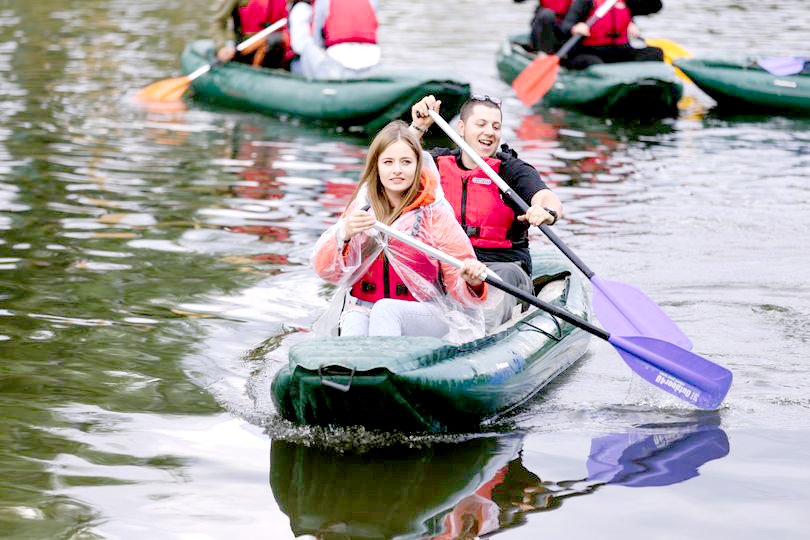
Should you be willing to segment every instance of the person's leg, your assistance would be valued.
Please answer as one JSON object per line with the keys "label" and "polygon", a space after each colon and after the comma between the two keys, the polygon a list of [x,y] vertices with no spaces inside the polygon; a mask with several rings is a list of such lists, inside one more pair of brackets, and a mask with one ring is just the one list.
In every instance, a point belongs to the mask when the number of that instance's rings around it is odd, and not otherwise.
{"label": "person's leg", "polygon": [[595,54],[583,47],[584,48],[578,48],[562,60],[561,64],[568,69],[577,70],[585,69],[593,65],[604,63],[604,60],[597,54]]}
{"label": "person's leg", "polygon": [[371,310],[368,330],[370,336],[421,336],[444,337],[449,331],[448,325],[442,320],[440,311],[432,304],[425,302],[417,302],[393,299],[381,299],[375,303]]}
{"label": "person's leg", "polygon": [[364,309],[352,308],[343,312],[340,319],[339,326],[341,337],[350,336],[365,336],[369,335],[369,309]]}
{"label": "person's leg", "polygon": [[663,51],[659,48],[653,47],[635,48],[628,44],[619,46],[594,47],[594,54],[598,55],[605,63],[634,62],[632,61],[663,61]]}
{"label": "person's leg", "polygon": [[[487,267],[494,271],[503,281],[529,294],[533,294],[533,286],[530,278],[518,263],[506,262],[491,262],[485,263]],[[487,330],[494,328],[511,318],[514,307],[518,304],[519,300],[515,297],[507,293],[503,293],[504,300],[484,310],[485,326]]]}
{"label": "person's leg", "polygon": [[269,39],[268,48],[261,62],[262,67],[274,69],[286,69],[285,62],[286,49],[284,43],[279,39],[270,41]]}
{"label": "person's leg", "polygon": [[645,48],[633,49],[634,53],[633,53],[635,61],[653,61],[664,62],[664,55],[663,50],[657,47],[643,47]]}
{"label": "person's leg", "polygon": [[540,7],[535,12],[534,16],[531,22],[530,37],[530,48],[534,51],[539,51],[547,53],[552,53],[557,51],[561,45],[559,41],[559,33],[556,20],[556,14],[549,9]]}

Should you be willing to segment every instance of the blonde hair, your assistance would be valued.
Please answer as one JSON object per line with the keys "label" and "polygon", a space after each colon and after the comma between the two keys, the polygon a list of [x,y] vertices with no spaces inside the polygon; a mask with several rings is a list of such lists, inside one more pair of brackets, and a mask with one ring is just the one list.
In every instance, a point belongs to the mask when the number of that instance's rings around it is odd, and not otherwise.
{"label": "blonde hair", "polygon": [[[354,201],[362,187],[366,184],[370,203],[378,220],[389,225],[396,220],[407,207],[413,203],[421,190],[422,150],[420,142],[413,134],[406,123],[399,119],[388,124],[378,132],[370,144],[362,176],[352,197]],[[387,148],[398,141],[403,141],[414,151],[416,163],[414,178],[412,184],[403,195],[400,202],[396,207],[392,206],[386,194],[380,178],[377,164],[380,156]]]}

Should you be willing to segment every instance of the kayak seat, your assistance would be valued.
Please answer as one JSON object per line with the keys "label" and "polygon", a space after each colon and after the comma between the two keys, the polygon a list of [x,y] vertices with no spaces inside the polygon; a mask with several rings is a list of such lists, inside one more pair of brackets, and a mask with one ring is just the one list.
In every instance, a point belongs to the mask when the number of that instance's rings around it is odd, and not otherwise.
{"label": "kayak seat", "polygon": [[[568,270],[557,273],[537,276],[533,278],[534,291],[535,295],[541,300],[548,303],[559,303],[558,300],[564,299],[567,294],[569,283],[569,278],[571,274]],[[516,305],[513,309],[511,318],[486,333],[489,335],[493,335],[508,329],[527,317],[531,317],[537,309],[521,302]]]}

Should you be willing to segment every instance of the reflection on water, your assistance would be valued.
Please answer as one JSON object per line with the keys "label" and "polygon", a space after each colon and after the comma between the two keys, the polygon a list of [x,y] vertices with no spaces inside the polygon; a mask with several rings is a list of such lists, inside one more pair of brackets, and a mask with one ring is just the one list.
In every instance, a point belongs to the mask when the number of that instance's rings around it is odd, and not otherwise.
{"label": "reflection on water", "polygon": [[472,538],[524,524],[528,514],[557,509],[566,498],[591,494],[604,485],[639,487],[664,486],[686,481],[698,475],[700,467],[707,462],[725,457],[729,451],[728,439],[715,413],[696,420],[676,423],[643,425],[626,432],[594,436],[585,464],[586,476],[579,478],[544,480],[542,471],[527,470],[521,457],[522,435],[483,437],[452,443],[435,443],[419,449],[389,447],[358,454],[276,440],[271,449],[270,482],[280,509],[289,516],[294,535],[312,534],[318,538],[431,538],[435,539]]}

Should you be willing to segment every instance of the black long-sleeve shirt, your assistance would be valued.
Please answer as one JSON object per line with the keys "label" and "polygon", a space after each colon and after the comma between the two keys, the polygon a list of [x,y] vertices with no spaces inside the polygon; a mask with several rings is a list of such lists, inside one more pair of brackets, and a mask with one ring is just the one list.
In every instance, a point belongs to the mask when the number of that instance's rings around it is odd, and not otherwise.
{"label": "black long-sleeve shirt", "polygon": [[[580,22],[585,22],[594,7],[594,0],[574,0],[562,22],[561,27],[562,32],[567,35],[570,34],[572,27]],[[663,8],[663,4],[661,0],[623,0],[633,16],[641,16],[656,13]]]}

